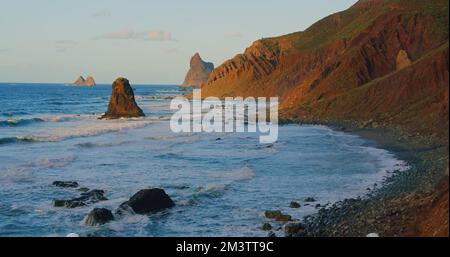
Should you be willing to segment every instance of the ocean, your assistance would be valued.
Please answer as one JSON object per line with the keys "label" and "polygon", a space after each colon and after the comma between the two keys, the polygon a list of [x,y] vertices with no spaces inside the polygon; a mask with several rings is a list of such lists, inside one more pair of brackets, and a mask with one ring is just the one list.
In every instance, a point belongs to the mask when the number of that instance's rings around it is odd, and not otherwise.
{"label": "ocean", "polygon": [[[298,220],[317,211],[316,204],[324,205],[345,199],[364,195],[393,171],[406,168],[407,164],[392,154],[357,136],[336,131],[324,126],[285,125],[279,127],[279,138],[275,144],[260,144],[258,133],[172,133],[169,126],[171,114],[170,99],[183,93],[178,86],[152,85],[134,85],[137,103],[147,115],[143,119],[97,120],[99,116],[106,111],[111,90],[111,85],[99,85],[95,87],[75,87],[58,84],[5,84],[0,84],[0,236],[65,236],[71,232],[84,236],[265,236],[267,232],[260,229],[263,223],[271,222],[264,217],[265,210],[280,210]],[[113,211],[137,191],[150,187],[163,188],[176,203],[174,208],[152,215],[129,215],[99,227],[90,227],[83,224],[84,217],[95,207],[104,207]],[[79,197],[77,189],[59,188],[52,185],[55,180],[77,181],[81,187],[105,190],[109,200],[78,208],[70,209],[53,207],[52,200]],[[272,222],[277,235],[282,235],[281,223]],[[303,207],[296,209],[288,208],[291,201],[298,201]],[[318,201],[307,206],[304,200],[312,196]]]}

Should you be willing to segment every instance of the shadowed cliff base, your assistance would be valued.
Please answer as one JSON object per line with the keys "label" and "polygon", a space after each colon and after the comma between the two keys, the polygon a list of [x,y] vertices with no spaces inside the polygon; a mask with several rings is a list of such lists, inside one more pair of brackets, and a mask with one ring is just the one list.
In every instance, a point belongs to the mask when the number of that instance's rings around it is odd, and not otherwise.
{"label": "shadowed cliff base", "polygon": [[[353,235],[364,236],[366,232],[377,232],[383,235],[420,235],[433,236],[442,234],[431,229],[414,230],[420,219],[424,219],[438,207],[417,199],[427,199],[437,193],[448,162],[449,100],[448,1],[444,0],[361,0],[346,11],[331,15],[316,23],[306,30],[279,37],[262,39],[255,42],[242,53],[227,61],[212,71],[207,82],[202,87],[202,97],[251,96],[280,96],[280,121],[288,123],[315,123],[344,126],[348,132],[361,131],[371,131],[374,140],[399,154],[407,155],[413,167],[401,175],[395,176],[378,198],[373,192],[370,200],[347,201],[343,209],[325,210],[317,216],[331,218],[311,225],[311,235]],[[433,219],[444,226],[448,226],[448,215],[443,221],[438,214]],[[443,204],[441,210],[448,213],[448,205]],[[359,217],[354,223],[350,220]]]}

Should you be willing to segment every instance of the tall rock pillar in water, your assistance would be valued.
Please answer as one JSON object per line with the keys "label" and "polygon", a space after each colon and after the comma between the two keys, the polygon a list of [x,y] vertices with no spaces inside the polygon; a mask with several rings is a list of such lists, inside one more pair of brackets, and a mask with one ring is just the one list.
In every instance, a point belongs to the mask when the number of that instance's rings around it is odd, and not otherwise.
{"label": "tall rock pillar in water", "polygon": [[188,72],[182,85],[184,87],[191,87],[200,88],[202,84],[207,82],[210,74],[213,71],[214,67],[213,63],[208,62],[204,62],[198,53],[196,53],[191,59],[190,64],[190,68]]}
{"label": "tall rock pillar in water", "polygon": [[137,117],[145,116],[141,108],[136,103],[134,95],[133,90],[130,85],[128,79],[124,78],[117,78],[112,85],[112,93],[109,104],[107,112],[100,119],[116,119],[124,117],[126,118]]}

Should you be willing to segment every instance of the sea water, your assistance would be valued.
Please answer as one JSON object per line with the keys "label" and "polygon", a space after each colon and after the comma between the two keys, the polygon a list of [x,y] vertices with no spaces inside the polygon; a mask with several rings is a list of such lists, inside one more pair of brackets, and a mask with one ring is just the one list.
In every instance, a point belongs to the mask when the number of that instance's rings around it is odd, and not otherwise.
{"label": "sea water", "polygon": [[[146,114],[146,118],[110,120],[96,119],[106,110],[111,92],[111,85],[99,85],[95,87],[75,87],[56,84],[0,84],[0,236],[65,236],[71,232],[84,236],[264,236],[268,233],[261,230],[261,225],[268,221],[264,216],[264,210],[280,210],[298,219],[317,212],[316,204],[324,205],[348,198],[364,195],[375,183],[379,184],[390,171],[405,168],[406,164],[390,153],[357,136],[336,131],[324,126],[308,126],[294,125],[280,126],[278,142],[271,144],[260,144],[258,133],[173,133],[170,129],[170,99],[183,93],[178,86],[134,85],[137,102]],[[128,215],[100,227],[87,227],[81,220],[95,207],[104,207],[113,211],[141,188],[163,188],[177,204],[174,208],[150,215]],[[77,181],[81,187],[105,190],[109,200],[74,209],[52,207],[52,200],[78,197],[80,192],[75,189],[59,188],[52,185],[55,180]],[[298,201],[303,207],[296,209],[288,208],[291,201]],[[312,196],[318,201],[306,206],[303,200]],[[283,224],[272,223],[276,229]],[[279,236],[283,231],[277,230]]]}

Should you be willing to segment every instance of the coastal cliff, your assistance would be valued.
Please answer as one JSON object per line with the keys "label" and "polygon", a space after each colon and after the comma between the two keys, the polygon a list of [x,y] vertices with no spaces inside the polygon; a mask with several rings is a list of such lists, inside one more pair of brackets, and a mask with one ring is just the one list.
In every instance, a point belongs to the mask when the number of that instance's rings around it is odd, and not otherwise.
{"label": "coastal cliff", "polygon": [[182,85],[184,87],[193,87],[198,88],[208,80],[210,74],[214,68],[214,67],[213,63],[203,61],[199,54],[197,53],[191,58],[190,63],[190,68],[188,72]]}
{"label": "coastal cliff", "polygon": [[[306,30],[279,37],[259,40],[255,42],[241,54],[234,57],[213,70],[207,82],[202,88],[202,96],[279,96],[281,101],[281,116],[286,119],[308,121],[350,121],[365,124],[377,124],[381,126],[410,125],[413,130],[430,130],[444,136],[448,122],[448,1],[402,0],[392,1],[361,0],[348,10],[330,16],[316,23]],[[417,127],[418,119],[423,126]]]}
{"label": "coastal cliff", "polygon": [[[374,204],[365,203],[364,207],[373,206],[372,213],[367,213],[360,226],[346,224],[348,220],[332,218],[336,230],[318,228],[310,235],[361,235],[362,231],[372,227],[388,235],[404,235],[411,231],[411,226],[417,226],[417,220],[393,219],[388,212],[400,207],[403,211],[399,213],[407,217],[425,217],[429,213],[422,211],[428,208],[419,200],[410,200],[406,195],[412,194],[419,199],[427,199],[435,194],[437,190],[444,190],[440,181],[445,180],[444,169],[448,166],[449,96],[449,30],[448,1],[444,0],[361,0],[347,10],[331,15],[316,23],[304,31],[273,38],[267,38],[256,41],[242,53],[227,61],[213,70],[207,81],[202,87],[202,97],[253,96],[280,97],[280,119],[285,122],[319,123],[346,127],[348,131],[363,130],[379,130],[381,135],[374,139],[382,141],[389,136],[393,138],[391,144],[381,144],[393,149],[408,152],[416,166],[417,180],[416,186],[401,194],[393,193]],[[442,211],[447,214],[434,219],[436,223],[448,228],[448,199]],[[367,225],[367,219],[384,220],[385,225]],[[365,211],[361,206],[356,213],[346,215],[347,219],[358,217]],[[436,235],[435,231],[424,229],[422,235]],[[419,214],[418,202],[422,203]]]}

